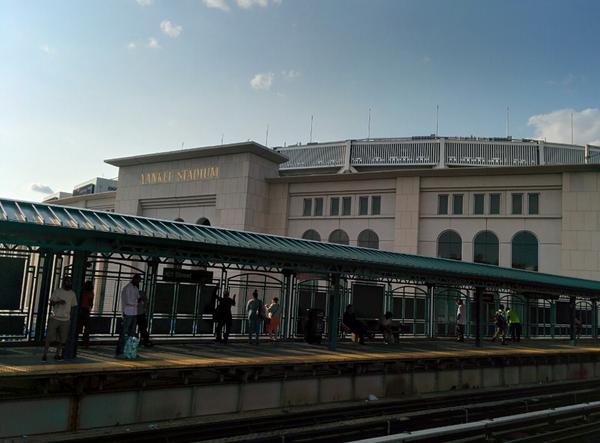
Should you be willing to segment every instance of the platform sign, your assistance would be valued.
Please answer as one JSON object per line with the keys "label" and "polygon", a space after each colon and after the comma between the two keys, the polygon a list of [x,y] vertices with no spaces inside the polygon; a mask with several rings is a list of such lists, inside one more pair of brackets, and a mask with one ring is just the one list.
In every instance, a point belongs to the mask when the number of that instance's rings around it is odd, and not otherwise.
{"label": "platform sign", "polygon": [[481,296],[481,302],[488,303],[493,303],[495,294],[493,293],[482,293]]}
{"label": "platform sign", "polygon": [[208,271],[187,269],[165,268],[163,271],[162,280],[166,282],[187,283],[209,284],[213,282],[213,273]]}
{"label": "platform sign", "polygon": [[24,258],[0,257],[0,309],[7,310],[15,310],[20,308],[21,296],[24,276],[26,261]]}

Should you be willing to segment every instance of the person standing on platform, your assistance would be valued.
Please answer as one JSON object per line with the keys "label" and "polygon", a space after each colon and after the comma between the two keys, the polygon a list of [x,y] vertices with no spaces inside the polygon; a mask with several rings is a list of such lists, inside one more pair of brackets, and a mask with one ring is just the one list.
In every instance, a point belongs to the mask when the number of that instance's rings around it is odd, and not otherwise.
{"label": "person standing on platform", "polygon": [[218,343],[222,342],[227,345],[228,339],[232,326],[232,307],[236,305],[236,293],[231,299],[229,291],[225,290],[222,298],[217,298],[218,302],[218,305],[215,311],[215,318],[217,322],[216,329],[216,340]]}
{"label": "person standing on platform", "polygon": [[141,275],[135,274],[132,279],[123,289],[121,293],[122,319],[122,323],[116,351],[116,355],[118,356],[122,355],[124,350],[126,337],[132,337],[136,335],[136,328],[138,312],[138,305],[140,297],[139,285],[141,281]]}
{"label": "person standing on platform", "polygon": [[506,319],[508,323],[509,329],[509,333],[511,337],[511,342],[520,342],[521,330],[521,324],[519,315],[517,310],[513,307],[507,307],[506,315]]}
{"label": "person standing on platform", "polygon": [[502,344],[505,345],[506,343],[506,317],[504,309],[504,305],[500,304],[498,309],[495,314],[494,318],[496,329],[494,334],[492,338],[492,342],[496,341],[497,338],[500,337],[502,338]]}
{"label": "person standing on platform", "polygon": [[75,293],[72,289],[72,279],[64,276],[61,288],[55,289],[50,298],[49,302],[51,309],[50,316],[48,320],[45,344],[42,357],[42,361],[46,361],[49,347],[51,343],[56,343],[56,349],[55,360],[63,360],[63,350],[68,338],[70,329],[71,308],[77,307],[77,298]]}
{"label": "person standing on platform", "polygon": [[365,324],[356,318],[352,304],[349,304],[344,312],[342,322],[345,327],[349,329],[351,333],[355,334],[358,338],[359,344],[365,344],[364,338],[367,333],[367,328]]}
{"label": "person standing on platform", "polygon": [[256,334],[256,340],[255,342],[258,346],[262,321],[264,318],[264,308],[262,302],[258,297],[257,289],[253,291],[252,298],[248,301],[246,309],[248,322],[248,326],[249,340],[252,345],[253,341],[253,335]]}
{"label": "person standing on platform", "polygon": [[269,321],[266,328],[267,332],[272,340],[278,340],[281,318],[281,307],[279,303],[279,299],[276,297],[274,297],[272,303],[266,307]]}
{"label": "person standing on platform", "polygon": [[152,347],[153,345],[149,338],[147,313],[148,307],[148,299],[146,295],[145,291],[139,291],[140,295],[138,299],[137,313],[137,324],[140,335],[140,341],[143,346],[148,347]]}
{"label": "person standing on platform", "polygon": [[466,316],[463,301],[462,299],[458,299],[456,303],[457,304],[456,321],[456,333],[458,342],[464,342],[464,337],[466,321]]}
{"label": "person standing on platform", "polygon": [[83,334],[83,348],[89,348],[90,325],[90,312],[93,307],[94,297],[94,287],[92,281],[86,281],[83,288],[79,310],[78,319],[78,334]]}

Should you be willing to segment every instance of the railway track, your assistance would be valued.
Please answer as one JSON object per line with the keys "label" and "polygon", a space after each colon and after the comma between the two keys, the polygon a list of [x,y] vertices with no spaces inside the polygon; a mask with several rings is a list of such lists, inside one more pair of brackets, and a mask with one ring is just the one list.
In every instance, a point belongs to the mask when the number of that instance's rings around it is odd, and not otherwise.
{"label": "railway track", "polygon": [[129,427],[126,432],[115,430],[109,434],[92,433],[88,436],[82,435],[68,439],[69,442],[150,442],[181,443],[219,441],[224,442],[325,442],[348,441],[466,423],[518,414],[524,414],[569,405],[600,400],[600,382],[589,381],[519,388],[511,388],[455,394],[442,397],[422,398],[394,401],[369,402],[364,404],[298,412],[278,413],[269,416],[237,418],[229,420],[195,423],[187,422],[183,424],[172,423],[164,425],[159,423],[149,429]]}

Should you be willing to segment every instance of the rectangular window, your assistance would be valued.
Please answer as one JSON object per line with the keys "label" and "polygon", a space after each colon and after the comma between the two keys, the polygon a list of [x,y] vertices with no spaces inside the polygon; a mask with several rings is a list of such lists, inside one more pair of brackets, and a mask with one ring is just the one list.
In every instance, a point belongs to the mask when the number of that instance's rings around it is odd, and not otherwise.
{"label": "rectangular window", "polygon": [[484,214],[484,202],[485,194],[474,194],[474,204],[473,213],[476,215],[480,215]]}
{"label": "rectangular window", "polygon": [[523,212],[523,194],[517,193],[513,194],[512,195],[512,214],[522,214]]}
{"label": "rectangular window", "polygon": [[381,213],[381,197],[379,196],[373,196],[371,199],[371,214],[374,215],[380,215]]}
{"label": "rectangular window", "polygon": [[454,194],[453,197],[453,214],[458,215],[463,214],[463,195],[461,194]]}
{"label": "rectangular window", "polygon": [[330,201],[330,215],[333,216],[338,216],[339,214],[339,197],[332,197]]}
{"label": "rectangular window", "polygon": [[303,216],[311,216],[312,212],[312,199],[308,199],[306,198],[304,199],[303,208]]}
{"label": "rectangular window", "polygon": [[323,216],[323,198],[315,198],[315,202],[314,215],[317,216]]}
{"label": "rectangular window", "polygon": [[489,213],[492,215],[496,215],[500,214],[500,194],[496,193],[492,193],[494,194],[490,194],[490,202]]}
{"label": "rectangular window", "polygon": [[343,216],[347,216],[351,215],[351,197],[343,197],[342,200],[342,214]]}
{"label": "rectangular window", "polygon": [[531,215],[535,215],[539,214],[539,193],[529,193],[528,196],[528,213]]}
{"label": "rectangular window", "polygon": [[368,215],[368,202],[369,198],[366,196],[362,196],[360,197],[359,198],[359,215]]}
{"label": "rectangular window", "polygon": [[444,215],[448,214],[448,195],[442,194],[443,195],[438,195],[438,214],[440,215]]}

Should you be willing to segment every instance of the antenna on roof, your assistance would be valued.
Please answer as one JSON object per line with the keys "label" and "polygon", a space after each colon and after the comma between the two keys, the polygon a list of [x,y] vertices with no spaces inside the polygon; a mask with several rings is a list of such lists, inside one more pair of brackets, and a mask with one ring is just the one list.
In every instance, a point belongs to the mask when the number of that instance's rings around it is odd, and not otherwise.
{"label": "antenna on roof", "polygon": [[571,143],[573,146],[574,142],[574,131],[573,118],[573,114],[572,111],[570,115],[571,121]]}
{"label": "antenna on roof", "polygon": [[368,119],[368,135],[367,139],[370,139],[371,137],[371,108],[369,108]]}
{"label": "antenna on roof", "polygon": [[438,136],[439,132],[439,105],[436,105],[436,115],[435,120],[436,118],[436,123],[435,133],[436,137]]}
{"label": "antenna on roof", "polygon": [[181,148],[183,151],[184,146],[184,142],[182,142],[181,144]]}
{"label": "antenna on roof", "polygon": [[269,147],[268,146],[269,127],[269,124],[267,124],[266,131],[266,135],[265,146]]}
{"label": "antenna on roof", "polygon": [[312,143],[313,131],[313,115],[311,115],[310,128],[310,132],[309,143]]}
{"label": "antenna on roof", "polygon": [[223,145],[224,135],[224,133],[222,133],[221,140],[221,145]]}
{"label": "antenna on roof", "polygon": [[508,138],[510,134],[510,111],[508,106],[507,105],[506,112],[506,138]]}

